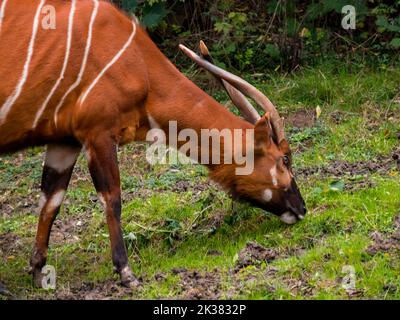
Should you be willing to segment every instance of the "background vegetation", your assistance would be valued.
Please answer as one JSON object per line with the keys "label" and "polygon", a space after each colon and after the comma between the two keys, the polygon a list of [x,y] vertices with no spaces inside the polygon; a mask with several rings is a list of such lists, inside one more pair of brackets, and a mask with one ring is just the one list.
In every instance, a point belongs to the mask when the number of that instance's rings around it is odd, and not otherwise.
{"label": "background vegetation", "polygon": [[[221,103],[228,104],[226,93],[219,89],[209,90],[210,83],[176,48],[181,41],[195,48],[201,38],[206,40],[219,64],[240,74],[268,95],[286,119],[286,129],[294,155],[294,169],[308,209],[305,220],[293,226],[283,225],[274,215],[233,201],[207,178],[206,168],[197,165],[151,166],[145,160],[145,144],[137,143],[119,150],[119,158],[122,171],[123,203],[122,225],[131,265],[143,283],[139,289],[132,291],[117,286],[118,277],[113,275],[107,226],[83,157],[79,159],[66,200],[53,228],[48,263],[57,269],[57,290],[49,291],[34,289],[27,269],[36,230],[43,148],[36,148],[0,158],[0,280],[9,289],[6,293],[0,289],[0,299],[19,298],[48,299],[188,298],[295,299],[400,299],[400,95],[399,78],[400,1],[328,1],[195,0],[175,1],[150,0],[144,1],[124,0],[115,2],[126,10],[137,14],[159,46],[191,79],[196,78]],[[356,30],[346,31],[341,28],[341,6],[354,3],[358,13]],[[346,285],[351,267],[354,272],[354,287]]]}
{"label": "background vegetation", "polygon": [[[171,58],[175,57],[177,44],[182,42],[195,47],[200,39],[205,40],[210,46],[218,62],[241,71],[245,70],[253,72],[268,69],[289,71],[304,65],[313,65],[333,59],[363,67],[372,63],[380,69],[399,61],[400,35],[400,1],[368,0],[274,0],[270,1],[260,0],[139,0],[114,0],[115,3],[129,12],[135,13],[149,30],[153,38]],[[356,9],[356,30],[345,30],[340,26],[343,17],[342,8],[346,5],[353,5]]]}

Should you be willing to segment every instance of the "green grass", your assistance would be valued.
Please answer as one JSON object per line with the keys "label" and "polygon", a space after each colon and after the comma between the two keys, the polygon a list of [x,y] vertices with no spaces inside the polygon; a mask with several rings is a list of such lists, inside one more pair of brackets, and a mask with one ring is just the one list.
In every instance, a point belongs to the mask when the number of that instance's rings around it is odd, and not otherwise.
{"label": "green grass", "polygon": [[[27,268],[36,228],[42,152],[39,148],[0,158],[0,249],[4,250],[0,262],[0,279],[16,297],[33,298],[82,297],[81,293],[94,291],[83,284],[90,284],[115,298],[176,298],[191,297],[189,293],[207,286],[214,288],[220,298],[269,299],[400,299],[400,255],[397,249],[370,255],[367,249],[373,242],[371,235],[375,231],[389,236],[394,230],[394,217],[400,215],[400,179],[395,164],[375,172],[335,176],[324,174],[299,175],[298,182],[306,201],[309,212],[305,220],[293,226],[285,226],[276,217],[245,205],[234,202],[207,179],[207,172],[203,167],[194,165],[168,167],[161,165],[150,167],[145,160],[143,144],[134,144],[120,151],[123,192],[123,228],[132,268],[143,280],[143,287],[133,292],[109,290],[107,286],[118,278],[113,274],[107,228],[83,159],[79,159],[67,197],[53,232],[48,262],[57,269],[57,291],[34,290]],[[295,129],[288,123],[287,130],[291,139],[296,171],[329,167],[339,160],[354,163],[383,162],[399,146],[400,118],[399,85],[400,69],[390,69],[379,73],[366,70],[356,73],[347,72],[339,68],[327,67],[322,69],[306,69],[289,76],[275,76],[256,83],[287,116],[304,109],[313,112],[318,105],[322,111],[321,116],[312,128]],[[275,260],[234,271],[239,252],[251,240],[277,252]],[[184,281],[174,268],[182,268],[200,273],[200,278],[209,275],[211,282]],[[354,268],[356,289],[351,292],[343,288],[342,279],[346,274],[342,269],[347,266]],[[226,96],[218,91],[215,96],[224,103]],[[336,191],[332,190],[332,183],[338,181],[341,187]],[[211,249],[219,255],[209,255]]]}

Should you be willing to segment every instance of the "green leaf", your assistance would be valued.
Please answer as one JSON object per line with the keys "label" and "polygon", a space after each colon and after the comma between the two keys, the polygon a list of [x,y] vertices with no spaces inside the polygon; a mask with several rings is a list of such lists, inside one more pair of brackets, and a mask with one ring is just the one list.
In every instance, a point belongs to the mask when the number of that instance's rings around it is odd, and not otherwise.
{"label": "green leaf", "polygon": [[163,3],[157,3],[153,5],[146,5],[143,9],[143,21],[142,21],[145,26],[149,28],[157,27],[163,20],[166,16],[168,12]]}
{"label": "green leaf", "polygon": [[126,12],[127,11],[129,13],[134,13],[137,7],[137,0],[123,0],[122,2],[122,6]]}
{"label": "green leaf", "polygon": [[400,48],[400,38],[395,38],[390,42],[390,46],[394,47],[395,48]]}
{"label": "green leaf", "polygon": [[274,44],[267,44],[265,47],[264,52],[269,56],[273,58],[278,58],[280,55],[280,51],[278,47]]}
{"label": "green leaf", "polygon": [[336,192],[340,192],[344,190],[345,185],[343,181],[335,181],[331,183],[329,187],[330,190]]}

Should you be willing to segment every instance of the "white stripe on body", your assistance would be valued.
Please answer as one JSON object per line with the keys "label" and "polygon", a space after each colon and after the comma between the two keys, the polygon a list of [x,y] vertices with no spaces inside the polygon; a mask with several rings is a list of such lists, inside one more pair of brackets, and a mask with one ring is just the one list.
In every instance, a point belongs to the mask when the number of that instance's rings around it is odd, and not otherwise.
{"label": "white stripe on body", "polygon": [[81,97],[79,103],[82,105],[91,91],[95,86],[97,83],[103,76],[107,70],[113,66],[120,58],[132,42],[135,36],[136,32],[136,25],[134,21],[132,21],[133,29],[133,30],[128,40],[122,48],[106,66],[99,74],[84,93]]}
{"label": "white stripe on body", "polygon": [[0,110],[0,125],[3,124],[6,118],[12,107],[20,95],[28,77],[29,67],[32,59],[36,37],[38,32],[39,20],[40,14],[46,0],[41,0],[35,15],[34,20],[30,42],[28,47],[28,51],[26,60],[24,65],[23,72],[15,89],[12,95],[8,97],[8,98],[2,106]]}
{"label": "white stripe on body", "polygon": [[94,4],[94,6],[91,17],[89,25],[88,36],[81,68],[79,73],[77,79],[73,85],[69,88],[60,101],[55,110],[54,119],[55,124],[57,127],[58,115],[59,111],[66,99],[69,94],[79,86],[82,80],[83,75],[86,68],[87,61],[91,46],[93,29],[93,26],[98,12],[99,2],[98,0],[93,0]]}
{"label": "white stripe on body", "polygon": [[5,10],[7,2],[7,0],[3,0],[2,4],[0,8],[0,32],[1,34],[2,25],[5,14]]}
{"label": "white stripe on body", "polygon": [[66,48],[63,66],[61,71],[60,76],[36,115],[32,127],[32,129],[36,128],[37,124],[51,99],[54,94],[60,85],[64,77],[67,67],[69,60],[70,53],[71,47],[74,18],[76,7],[76,0],[72,0],[71,6],[68,23],[68,30]]}

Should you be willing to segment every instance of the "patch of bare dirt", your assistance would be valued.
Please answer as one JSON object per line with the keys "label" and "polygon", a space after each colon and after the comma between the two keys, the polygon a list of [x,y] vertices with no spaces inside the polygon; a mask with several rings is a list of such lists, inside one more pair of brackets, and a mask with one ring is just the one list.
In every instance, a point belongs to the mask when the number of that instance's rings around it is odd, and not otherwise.
{"label": "patch of bare dirt", "polygon": [[9,291],[8,290],[4,284],[0,282],[0,296],[9,297],[7,298],[12,298],[14,297],[12,293]]}
{"label": "patch of bare dirt", "polygon": [[393,232],[386,233],[376,232],[378,231],[372,233],[371,236],[373,243],[367,248],[366,252],[370,255],[374,255],[380,252],[400,252],[400,215],[397,215],[394,219],[394,228]]}
{"label": "patch of bare dirt", "polygon": [[179,286],[181,290],[181,294],[180,298],[184,299],[195,300],[210,300],[219,298],[221,294],[220,276],[218,270],[216,269],[212,272],[200,272],[196,270],[189,271],[183,268],[181,269],[173,269],[172,272],[180,276],[181,280]]}
{"label": "patch of bare dirt", "polygon": [[245,247],[239,252],[235,270],[237,271],[248,266],[253,265],[258,265],[265,261],[267,263],[273,260],[277,257],[277,253],[275,250],[268,248],[262,246],[256,242],[248,242]]}
{"label": "patch of bare dirt", "polygon": [[121,298],[128,295],[132,293],[132,290],[128,288],[122,287],[118,282],[113,280],[110,280],[105,282],[97,284],[91,283],[84,283],[79,287],[74,287],[64,290],[59,290],[56,295],[56,298],[62,300],[113,300]]}
{"label": "patch of bare dirt", "polygon": [[334,161],[327,166],[321,167],[310,167],[304,168],[297,170],[297,174],[301,176],[319,175],[339,177],[348,176],[363,175],[367,175],[371,173],[386,173],[394,168],[400,169],[400,148],[398,148],[392,152],[392,155],[384,157],[385,156],[380,156],[373,160],[369,161],[361,161],[350,163],[346,161],[338,160]]}
{"label": "patch of bare dirt", "polygon": [[303,109],[294,113],[288,114],[285,118],[285,123],[286,123],[293,127],[302,129],[303,128],[309,127],[313,127],[316,121],[316,115],[314,110],[311,110],[313,111]]}
{"label": "patch of bare dirt", "polygon": [[60,220],[56,220],[52,228],[50,242],[53,243],[72,244],[80,241],[80,235],[86,230],[89,225],[89,218],[85,216],[87,215],[83,215],[79,218],[71,218]]}
{"label": "patch of bare dirt", "polygon": [[207,230],[211,231],[216,230],[222,226],[225,220],[226,212],[227,211],[221,210],[215,210],[210,217],[205,219],[198,224],[193,225],[193,230]]}
{"label": "patch of bare dirt", "polygon": [[11,232],[8,232],[4,234],[0,234],[0,256],[5,257],[12,255],[18,252],[18,250],[21,246],[21,241],[19,237],[15,234]]}

